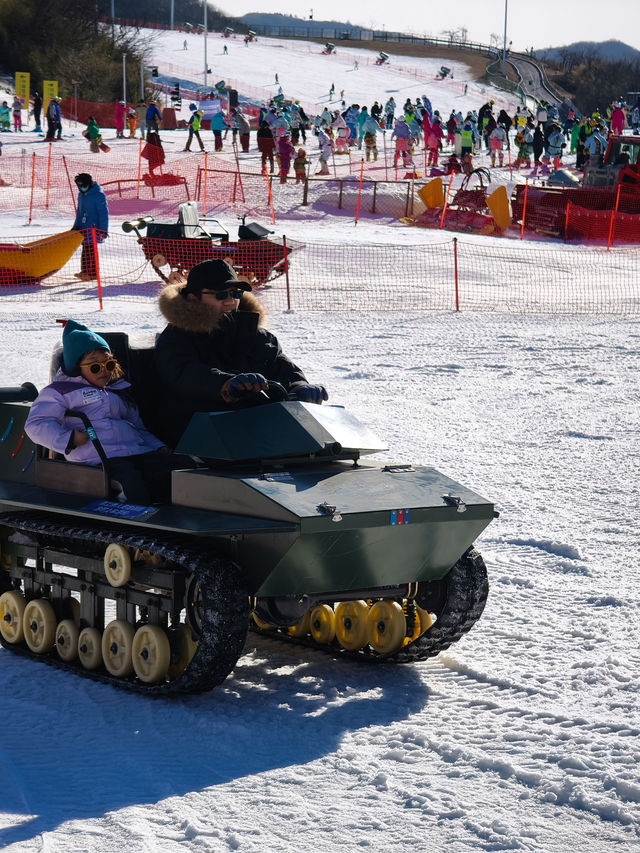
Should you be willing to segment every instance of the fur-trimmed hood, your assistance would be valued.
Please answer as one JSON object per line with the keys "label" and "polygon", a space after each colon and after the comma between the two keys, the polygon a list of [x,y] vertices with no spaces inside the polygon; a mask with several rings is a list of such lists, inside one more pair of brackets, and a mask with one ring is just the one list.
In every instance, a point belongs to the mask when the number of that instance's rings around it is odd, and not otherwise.
{"label": "fur-trimmed hood", "polygon": [[[196,333],[210,333],[220,326],[220,316],[209,309],[207,305],[200,301],[186,299],[181,296],[181,291],[185,284],[181,282],[168,284],[161,290],[158,299],[158,306],[161,313],[170,324],[185,331]],[[240,300],[238,311],[258,313],[258,327],[262,326],[266,318],[266,314],[261,304],[253,294],[244,292]]]}

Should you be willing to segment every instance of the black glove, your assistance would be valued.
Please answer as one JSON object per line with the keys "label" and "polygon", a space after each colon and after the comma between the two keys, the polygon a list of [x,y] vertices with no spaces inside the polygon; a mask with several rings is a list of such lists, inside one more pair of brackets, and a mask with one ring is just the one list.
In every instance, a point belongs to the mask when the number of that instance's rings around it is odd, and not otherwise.
{"label": "black glove", "polygon": [[289,394],[289,398],[293,400],[297,400],[310,403],[321,404],[323,400],[328,400],[328,394],[326,389],[323,385],[299,384],[294,387]]}
{"label": "black glove", "polygon": [[225,402],[233,402],[249,396],[258,394],[262,391],[268,389],[268,384],[266,379],[262,374],[256,373],[241,373],[231,378],[222,386],[221,395]]}

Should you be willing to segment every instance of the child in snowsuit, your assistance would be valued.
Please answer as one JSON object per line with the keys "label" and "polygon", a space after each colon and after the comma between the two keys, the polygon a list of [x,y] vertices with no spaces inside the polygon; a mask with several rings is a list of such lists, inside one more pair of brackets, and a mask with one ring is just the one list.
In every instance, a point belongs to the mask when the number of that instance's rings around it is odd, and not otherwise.
{"label": "child in snowsuit", "polygon": [[328,162],[332,153],[332,143],[329,137],[321,130],[318,134],[318,142],[320,150],[320,160],[319,162],[320,168],[317,173],[319,175],[329,175]]}
{"label": "child in snowsuit", "polygon": [[403,161],[403,165],[407,166],[409,162],[409,151],[408,153],[410,134],[410,130],[404,118],[402,116],[396,123],[391,135],[391,139],[395,138],[395,156],[394,161],[396,165],[401,156]]}
{"label": "child in snowsuit", "polygon": [[290,166],[292,157],[295,155],[295,149],[291,142],[289,132],[285,130],[278,141],[278,152],[280,164],[280,183],[286,183],[286,179]]}
{"label": "child in snowsuit", "polygon": [[22,106],[22,100],[16,95],[13,100],[12,106],[14,129],[15,132],[22,132],[22,120],[21,116]]}
{"label": "child in snowsuit", "polygon": [[136,134],[136,130],[138,119],[137,115],[134,109],[132,107],[127,114],[127,123],[129,131],[129,138],[135,138]]}
{"label": "child in snowsuit", "polygon": [[438,166],[438,153],[444,134],[439,118],[435,118],[430,128],[427,143],[429,149],[428,166]]}
{"label": "child in snowsuit", "polygon": [[7,101],[3,101],[0,107],[0,125],[2,131],[10,131],[10,110]]}
{"label": "child in snowsuit", "polygon": [[306,180],[306,167],[311,161],[306,158],[306,151],[301,148],[298,151],[293,163],[294,172],[296,180],[296,184]]}
{"label": "child in snowsuit", "polygon": [[123,372],[113,356],[105,339],[74,320],[67,320],[63,334],[62,362],[51,384],[42,390],[32,405],[25,426],[25,432],[35,442],[64,455],[68,461],[94,466],[100,464],[100,458],[82,420],[66,414],[68,409],[82,411],[89,419],[108,459],[108,471],[113,489],[120,499],[136,504],[148,505],[154,501],[170,502],[170,471],[182,467],[193,467],[190,459],[172,454],[162,442],[146,430],[135,403],[129,392],[130,384],[123,379]]}

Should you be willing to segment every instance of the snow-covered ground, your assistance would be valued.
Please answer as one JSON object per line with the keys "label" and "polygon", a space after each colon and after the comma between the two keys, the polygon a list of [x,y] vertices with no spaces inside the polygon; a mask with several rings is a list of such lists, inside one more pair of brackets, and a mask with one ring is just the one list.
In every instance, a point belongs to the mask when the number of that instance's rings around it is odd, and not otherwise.
{"label": "snow-covered ground", "polygon": [[[477,543],[488,565],[491,593],[483,617],[464,639],[435,660],[404,667],[361,666],[252,635],[232,677],[210,694],[167,702],[144,700],[0,652],[4,738],[1,752],[0,845],[20,853],[136,851],[325,851],[342,850],[439,851],[633,851],[640,848],[640,711],[638,706],[640,590],[638,551],[638,486],[640,327],[635,317],[570,317],[415,313],[397,308],[361,315],[355,290],[350,311],[272,313],[268,325],[312,380],[327,383],[332,402],[344,403],[388,442],[387,459],[433,465],[496,503],[501,514]],[[60,339],[55,317],[74,316],[95,328],[146,333],[163,327],[154,303],[108,300],[102,313],[78,302],[46,302],[0,302],[0,384],[46,383],[50,349]],[[367,239],[367,226],[381,239],[397,239],[378,222],[355,229],[329,214],[314,226],[317,240]],[[499,253],[501,242],[483,239]]]}

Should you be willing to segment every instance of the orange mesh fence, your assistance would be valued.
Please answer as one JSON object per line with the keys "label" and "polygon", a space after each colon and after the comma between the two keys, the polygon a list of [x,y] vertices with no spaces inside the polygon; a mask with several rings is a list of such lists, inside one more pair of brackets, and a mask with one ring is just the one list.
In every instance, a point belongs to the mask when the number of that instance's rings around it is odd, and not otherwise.
{"label": "orange mesh fence", "polygon": [[108,309],[109,300],[146,300],[156,296],[165,279],[172,280],[206,257],[221,257],[230,261],[239,271],[254,282],[254,290],[271,310],[350,311],[356,303],[359,311],[399,310],[408,311],[487,311],[528,313],[605,313],[634,314],[640,311],[640,281],[637,250],[607,250],[496,241],[492,244],[452,239],[421,245],[335,244],[301,243],[281,237],[262,240],[173,239],[143,235],[141,244],[135,233],[125,234],[113,231],[105,242],[97,246],[98,280],[80,281],[80,242],[60,246],[49,241],[63,239],[61,234],[18,245],[13,242],[0,243],[0,300],[75,301],[98,300]]}

